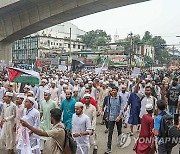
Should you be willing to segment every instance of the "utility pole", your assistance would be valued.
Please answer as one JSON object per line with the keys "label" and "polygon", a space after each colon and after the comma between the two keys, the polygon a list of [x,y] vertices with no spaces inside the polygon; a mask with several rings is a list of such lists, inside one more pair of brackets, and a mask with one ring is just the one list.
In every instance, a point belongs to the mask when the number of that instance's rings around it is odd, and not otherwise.
{"label": "utility pole", "polygon": [[175,62],[175,47],[174,44],[172,50],[173,48],[173,62]]}
{"label": "utility pole", "polygon": [[132,66],[132,60],[133,46],[133,33],[132,32],[129,34],[130,38],[130,69]]}
{"label": "utility pole", "polygon": [[71,27],[70,30],[70,52],[69,56],[71,57]]}

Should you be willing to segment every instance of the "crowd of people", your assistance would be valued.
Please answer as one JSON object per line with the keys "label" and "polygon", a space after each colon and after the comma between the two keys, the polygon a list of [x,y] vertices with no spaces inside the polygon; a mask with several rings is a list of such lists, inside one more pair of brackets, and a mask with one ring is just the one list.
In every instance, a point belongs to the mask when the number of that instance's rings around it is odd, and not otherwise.
{"label": "crowd of people", "polygon": [[[130,130],[129,134],[133,136],[135,131],[139,131],[139,138],[156,138],[159,140],[161,132],[161,120],[164,114],[167,113],[173,116],[180,111],[180,96],[179,71],[170,71],[166,70],[162,71],[142,70],[138,76],[133,76],[131,70],[121,69],[113,69],[96,74],[94,70],[84,70],[75,73],[68,71],[58,71],[54,70],[50,72],[40,73],[40,85],[30,84],[10,83],[7,72],[0,72],[1,77],[0,86],[0,149],[6,149],[10,153],[17,151],[18,154],[59,154],[63,153],[65,141],[65,132],[71,133],[77,144],[77,154],[89,154],[92,146],[93,154],[97,153],[98,147],[96,140],[97,133],[96,128],[97,117],[101,120],[100,124],[105,125],[105,129],[104,133],[107,133],[107,147],[104,149],[106,154],[111,153],[112,149],[112,138],[115,124],[117,127],[117,132],[118,136],[117,145],[121,147],[123,144],[121,135],[122,133],[122,127],[126,128],[130,126]],[[157,143],[155,139],[148,143],[137,141],[133,150],[138,154],[153,154],[156,150],[160,154],[170,154],[173,148],[167,148],[167,143],[163,142]],[[180,123],[178,123],[176,128],[180,128]]]}

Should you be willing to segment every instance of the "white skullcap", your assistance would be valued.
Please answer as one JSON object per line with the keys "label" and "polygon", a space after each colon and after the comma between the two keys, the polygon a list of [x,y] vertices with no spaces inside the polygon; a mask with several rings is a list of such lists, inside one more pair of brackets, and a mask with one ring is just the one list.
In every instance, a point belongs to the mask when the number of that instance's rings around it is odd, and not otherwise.
{"label": "white skullcap", "polygon": [[92,81],[88,81],[89,84],[92,84],[94,82]]}
{"label": "white skullcap", "polygon": [[44,93],[48,94],[52,95],[51,94],[50,90],[45,90]]}
{"label": "white skullcap", "polygon": [[146,83],[145,79],[144,81],[143,79],[141,83]]}
{"label": "white skullcap", "polygon": [[69,89],[67,89],[66,92],[68,92],[72,93],[73,92]]}
{"label": "white skullcap", "polygon": [[62,82],[64,82],[64,79],[59,80]]}
{"label": "white skullcap", "polygon": [[13,95],[14,94],[10,92],[6,92],[5,95],[5,96],[9,96],[12,97]]}
{"label": "white skullcap", "polygon": [[83,98],[87,97],[91,97],[91,95],[87,93],[83,95],[85,96]]}
{"label": "white skullcap", "polygon": [[73,89],[73,92],[78,91],[80,90],[76,87]]}
{"label": "white skullcap", "polygon": [[33,94],[34,97],[34,92],[30,90],[31,91],[27,91],[32,94]]}
{"label": "white skullcap", "polygon": [[30,89],[31,88],[27,85],[26,84],[24,88],[26,88]]}
{"label": "white skullcap", "polygon": [[2,84],[2,81],[0,81],[0,84]]}
{"label": "white skullcap", "polygon": [[53,79],[53,81],[50,82],[56,84],[56,83]]}
{"label": "white skullcap", "polygon": [[101,83],[104,85],[105,85],[108,83],[106,82]]}
{"label": "white skullcap", "polygon": [[41,83],[42,82],[48,83],[47,82],[47,80],[46,79],[42,79]]}
{"label": "white skullcap", "polygon": [[64,83],[62,87],[64,88],[68,88],[68,85],[65,84]]}
{"label": "white skullcap", "polygon": [[123,77],[121,80],[125,80]]}
{"label": "white skullcap", "polygon": [[85,105],[81,102],[76,102],[75,107],[83,107]]}
{"label": "white skullcap", "polygon": [[111,82],[114,80],[110,79],[108,80]]}
{"label": "white skullcap", "polygon": [[68,80],[64,80],[65,83],[68,83]]}
{"label": "white skullcap", "polygon": [[27,97],[26,99],[30,101],[30,102],[34,104],[35,102],[35,98],[33,97]]}
{"label": "white skullcap", "polygon": [[153,109],[153,105],[150,103],[148,104],[146,104],[145,108],[146,106],[146,110],[152,110]]}
{"label": "white skullcap", "polygon": [[25,96],[24,93],[18,93],[17,98],[23,98],[24,100]]}
{"label": "white skullcap", "polygon": [[103,80],[98,81],[101,83],[103,83]]}

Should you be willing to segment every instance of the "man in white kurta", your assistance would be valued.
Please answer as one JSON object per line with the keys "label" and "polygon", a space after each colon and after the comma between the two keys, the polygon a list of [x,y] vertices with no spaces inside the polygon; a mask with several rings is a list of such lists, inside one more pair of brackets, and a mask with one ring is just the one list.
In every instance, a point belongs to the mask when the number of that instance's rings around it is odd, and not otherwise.
{"label": "man in white kurta", "polygon": [[85,104],[83,110],[84,114],[86,114],[90,119],[92,127],[92,131],[93,133],[90,138],[91,145],[95,146],[92,148],[94,148],[94,152],[97,151],[97,145],[95,140],[95,136],[96,120],[96,110],[95,106],[93,106],[90,102],[91,95],[89,94],[85,94],[84,97],[85,100]]}
{"label": "man in white kurta", "polygon": [[0,80],[0,101],[3,101],[3,97],[6,91],[6,89],[2,86],[2,82]]}
{"label": "man in white kurta", "polygon": [[16,103],[16,143],[18,141],[20,133],[19,134],[21,125],[20,123],[20,119],[23,117],[24,113],[24,107],[25,109],[24,102],[24,94],[23,93],[19,93],[17,96]]}
{"label": "man in white kurta", "polygon": [[72,133],[74,138],[77,143],[77,149],[76,154],[90,154],[90,150],[89,135],[91,135],[92,131],[91,126],[91,122],[89,117],[83,113],[83,108],[84,104],[80,102],[76,102],[75,107],[75,114],[73,114],[72,121]]}
{"label": "man in white kurta", "polygon": [[51,99],[57,103],[58,105],[59,99],[59,94],[60,96],[59,90],[56,86],[56,82],[55,81],[51,81],[51,86],[50,90],[51,94]]}
{"label": "man in white kurta", "polygon": [[[34,108],[33,109],[33,105],[35,101],[36,100],[32,97],[27,97],[26,102],[25,100],[25,105],[26,109],[25,107],[24,112],[23,121],[24,119],[27,123],[35,128],[39,129],[40,127],[40,112]],[[34,148],[36,149],[32,151],[35,152],[32,154],[40,154],[40,137],[33,133],[29,130],[29,134],[30,144],[32,148]]]}
{"label": "man in white kurta", "polygon": [[1,121],[2,129],[2,133],[0,139],[0,148],[6,148],[9,152],[13,152],[13,148],[15,144],[15,133],[14,129],[15,125],[16,111],[16,106],[12,101],[13,93],[7,92],[6,91],[4,98],[3,110],[2,111],[0,121]]}
{"label": "man in white kurta", "polygon": [[40,102],[43,100],[44,100],[44,91],[45,91],[49,89],[47,85],[46,86],[47,80],[45,79],[43,79],[40,87],[38,88],[37,93],[35,97],[39,103]]}

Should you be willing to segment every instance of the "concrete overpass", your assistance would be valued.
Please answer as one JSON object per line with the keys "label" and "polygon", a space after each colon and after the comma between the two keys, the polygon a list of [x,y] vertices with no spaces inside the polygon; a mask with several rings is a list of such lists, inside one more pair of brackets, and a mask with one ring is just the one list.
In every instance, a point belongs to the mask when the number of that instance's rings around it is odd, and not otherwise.
{"label": "concrete overpass", "polygon": [[7,63],[11,58],[11,43],[16,40],[33,33],[51,26],[58,24],[80,17],[94,13],[106,10],[123,6],[137,3],[147,1],[149,0],[0,0],[0,60],[5,60]]}

